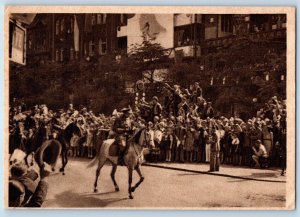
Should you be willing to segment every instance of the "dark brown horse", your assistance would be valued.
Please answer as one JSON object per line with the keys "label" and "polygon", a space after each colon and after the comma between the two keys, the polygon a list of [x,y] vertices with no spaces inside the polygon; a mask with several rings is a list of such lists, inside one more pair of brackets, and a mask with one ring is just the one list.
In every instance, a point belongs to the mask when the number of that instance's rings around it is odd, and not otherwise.
{"label": "dark brown horse", "polygon": [[82,135],[82,133],[79,127],[76,122],[72,122],[64,129],[63,129],[58,133],[57,140],[61,143],[62,147],[61,156],[62,154],[62,166],[59,171],[62,172],[63,175],[65,175],[65,173],[64,169],[68,162],[68,152],[70,148],[70,141],[73,136],[74,135],[78,135],[76,136],[81,137]]}

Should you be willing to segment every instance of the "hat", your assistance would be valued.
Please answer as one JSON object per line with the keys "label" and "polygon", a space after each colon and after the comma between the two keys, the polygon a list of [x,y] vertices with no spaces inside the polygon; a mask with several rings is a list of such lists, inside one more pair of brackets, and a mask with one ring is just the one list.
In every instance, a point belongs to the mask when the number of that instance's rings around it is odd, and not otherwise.
{"label": "hat", "polygon": [[156,96],[154,96],[153,99],[154,100],[158,101],[158,97]]}
{"label": "hat", "polygon": [[121,111],[121,112],[126,113],[130,111],[130,109],[128,108],[123,108]]}
{"label": "hat", "polygon": [[20,177],[24,175],[25,173],[26,175],[27,170],[26,166],[21,164],[16,164],[12,166],[10,170],[11,174],[16,177]]}

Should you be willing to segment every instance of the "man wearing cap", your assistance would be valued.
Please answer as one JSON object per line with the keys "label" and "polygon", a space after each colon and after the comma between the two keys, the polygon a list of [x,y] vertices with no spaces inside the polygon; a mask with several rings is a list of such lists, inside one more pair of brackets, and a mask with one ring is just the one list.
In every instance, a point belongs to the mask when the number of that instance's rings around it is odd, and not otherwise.
{"label": "man wearing cap", "polygon": [[210,145],[210,168],[209,172],[218,171],[219,171],[220,159],[220,139],[216,132],[216,126],[213,125],[211,129],[211,135],[210,133],[208,142]]}
{"label": "man wearing cap", "polygon": [[156,96],[153,97],[152,106],[152,114],[153,120],[154,122],[154,118],[155,116],[160,117],[162,112],[162,107],[160,103],[158,101],[158,97]]}
{"label": "man wearing cap", "polygon": [[128,135],[132,129],[132,122],[133,122],[130,117],[132,112],[130,108],[124,108],[121,110],[122,114],[118,117],[116,118],[114,123],[113,126],[113,131],[116,133],[115,142],[119,147],[119,159],[118,157],[119,163],[120,165],[124,165],[124,156],[128,148],[128,144],[126,142],[127,139],[129,135]]}

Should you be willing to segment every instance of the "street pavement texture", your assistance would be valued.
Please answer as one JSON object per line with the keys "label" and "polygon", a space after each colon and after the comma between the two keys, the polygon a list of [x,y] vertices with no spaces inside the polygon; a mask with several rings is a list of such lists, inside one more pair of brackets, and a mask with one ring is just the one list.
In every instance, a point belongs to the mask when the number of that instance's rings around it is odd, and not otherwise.
{"label": "street pavement texture", "polygon": [[[55,172],[49,176],[49,186],[47,198],[43,206],[46,208],[189,208],[193,209],[198,208],[205,208],[264,207],[285,207],[286,183],[285,177],[280,176],[280,170],[265,170],[226,166],[221,165],[220,172],[207,173],[208,168],[208,164],[177,164],[171,163],[149,164],[143,166],[143,172],[145,180],[134,193],[134,200],[128,199],[128,177],[127,168],[123,166],[118,168],[116,174],[116,180],[120,188],[120,192],[115,192],[113,184],[110,177],[111,166],[108,162],[102,169],[98,182],[98,193],[93,193],[93,185],[95,178],[96,166],[91,168],[87,168],[88,159],[71,158],[66,168],[66,175]],[[133,185],[139,180],[138,175],[134,172],[133,181]]]}

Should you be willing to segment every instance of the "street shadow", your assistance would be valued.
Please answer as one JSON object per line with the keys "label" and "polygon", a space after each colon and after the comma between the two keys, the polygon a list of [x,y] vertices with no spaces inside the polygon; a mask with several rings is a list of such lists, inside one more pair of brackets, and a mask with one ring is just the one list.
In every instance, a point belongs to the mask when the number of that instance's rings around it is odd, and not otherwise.
{"label": "street shadow", "polygon": [[[51,200],[55,201],[55,203],[59,204],[59,207],[72,207],[76,208],[85,207],[105,207],[113,203],[119,202],[120,201],[127,200],[127,198],[116,198],[100,199],[96,197],[92,197],[92,193],[91,195],[84,195],[76,193],[74,193],[70,191],[65,191],[60,194],[56,195],[54,199]],[[97,193],[93,195],[97,196]]]}
{"label": "street shadow", "polygon": [[117,191],[110,191],[106,192],[101,192],[97,193],[91,192],[84,192],[78,195],[83,196],[88,196],[95,195],[93,196],[98,195],[105,195],[115,193],[117,193]]}
{"label": "street shadow", "polygon": [[240,182],[251,181],[268,182],[272,182],[285,183],[285,181],[281,179],[280,180],[276,179],[280,177],[276,172],[258,173],[252,173],[251,175],[247,176],[238,176],[225,174],[221,174],[217,172],[207,172],[195,171],[191,173],[181,173],[176,175],[179,176],[188,176],[207,175],[217,176],[221,177],[228,178],[227,182]]}
{"label": "street shadow", "polygon": [[264,173],[265,172],[261,173],[253,173],[249,176],[251,177],[258,178],[277,178],[279,177],[278,173],[272,172]]}

